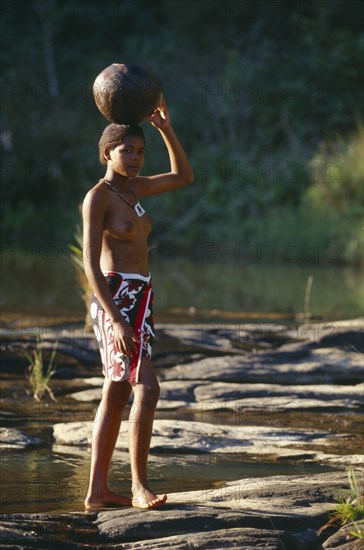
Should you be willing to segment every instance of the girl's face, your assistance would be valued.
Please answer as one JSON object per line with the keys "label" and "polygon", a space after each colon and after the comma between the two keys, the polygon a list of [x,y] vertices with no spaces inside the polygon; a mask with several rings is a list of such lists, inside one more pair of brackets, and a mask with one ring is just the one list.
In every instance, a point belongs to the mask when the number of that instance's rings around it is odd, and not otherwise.
{"label": "girl's face", "polygon": [[140,136],[135,136],[131,135],[125,137],[122,143],[113,149],[108,151],[106,154],[108,162],[108,167],[123,176],[128,177],[136,177],[143,165],[145,154],[145,144],[144,139]]}

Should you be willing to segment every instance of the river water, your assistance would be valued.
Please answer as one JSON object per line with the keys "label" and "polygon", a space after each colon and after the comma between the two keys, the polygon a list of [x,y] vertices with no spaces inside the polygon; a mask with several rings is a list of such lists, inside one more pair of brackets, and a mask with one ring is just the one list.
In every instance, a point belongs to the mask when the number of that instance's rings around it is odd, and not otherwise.
{"label": "river water", "polygon": [[[331,264],[319,265],[302,265],[295,263],[246,263],[237,261],[195,262],[188,259],[156,259],[152,253],[150,262],[155,294],[155,312],[156,322],[166,321],[177,322],[224,319],[243,319],[260,318],[264,320],[275,314],[279,318],[292,319],[304,311],[306,290],[309,277],[313,278],[306,308],[313,317],[330,321],[356,317],[362,315],[361,291],[362,283],[362,269]],[[61,315],[84,315],[85,309],[79,294],[72,264],[68,258],[19,253],[3,257],[1,268],[1,306],[3,312],[15,312],[56,316]]]}
{"label": "river water", "polygon": [[[1,513],[21,513],[82,511],[85,494],[87,490],[90,459],[90,450],[75,451],[71,455],[49,449],[43,449],[38,451],[12,452],[9,457],[1,456],[1,469],[3,481]],[[250,488],[252,483],[259,489],[259,478],[275,475],[304,475],[330,471],[329,467],[307,464],[247,462],[238,455],[219,454],[215,455],[179,455],[166,453],[161,455],[149,455],[149,476],[151,487],[159,493],[167,493],[193,490],[201,492],[201,503],[215,492],[220,492],[219,483],[253,477],[257,480],[248,484],[241,483],[241,492]],[[121,494],[130,495],[130,476],[129,459],[127,453],[115,452],[112,461],[110,473],[110,488]]]}

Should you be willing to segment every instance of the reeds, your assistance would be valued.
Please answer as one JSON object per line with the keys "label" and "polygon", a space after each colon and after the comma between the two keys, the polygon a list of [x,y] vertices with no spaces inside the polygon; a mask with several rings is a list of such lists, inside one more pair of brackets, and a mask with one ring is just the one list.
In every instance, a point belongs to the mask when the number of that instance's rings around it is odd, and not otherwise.
{"label": "reeds", "polygon": [[353,524],[353,529],[349,534],[356,538],[364,540],[364,501],[363,486],[361,489],[360,487],[353,468],[348,469],[348,476],[350,488],[349,494],[345,496],[339,496],[337,499],[337,505],[334,511],[334,516],[342,525]]}
{"label": "reeds", "polygon": [[348,533],[352,537],[356,539],[364,540],[364,495],[363,486],[360,486],[353,468],[348,468],[348,477],[350,489],[345,491],[346,495],[341,495],[336,498],[336,505],[328,522],[321,527],[317,533],[319,535],[330,526],[336,523],[340,523],[343,526],[349,526],[350,530]]}
{"label": "reeds", "polygon": [[69,247],[71,253],[70,257],[74,267],[75,271],[76,280],[81,297],[85,305],[85,327],[91,326],[91,321],[89,311],[90,300],[92,291],[85,273],[83,263],[83,248],[82,231],[80,225],[77,225],[74,237],[76,244],[70,244]]}
{"label": "reeds", "polygon": [[47,368],[45,365],[40,339],[37,339],[35,348],[31,353],[25,352],[25,355],[29,362],[26,372],[26,377],[32,389],[33,396],[37,401],[41,401],[43,398],[46,391],[53,401],[57,401],[49,385],[50,380],[56,371],[54,364],[55,355],[57,350],[58,342],[55,343],[48,363]]}

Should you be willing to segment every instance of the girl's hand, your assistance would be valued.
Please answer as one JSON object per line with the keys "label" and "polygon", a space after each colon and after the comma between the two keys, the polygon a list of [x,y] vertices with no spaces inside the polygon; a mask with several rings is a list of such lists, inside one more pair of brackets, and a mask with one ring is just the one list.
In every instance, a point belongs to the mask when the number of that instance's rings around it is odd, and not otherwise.
{"label": "girl's hand", "polygon": [[164,98],[162,98],[160,103],[151,116],[147,117],[147,120],[155,127],[160,130],[165,130],[171,127],[170,115]]}
{"label": "girl's hand", "polygon": [[138,338],[129,324],[125,321],[114,321],[112,323],[114,335],[114,339],[115,345],[119,352],[123,354],[131,357],[137,350],[136,343],[140,343]]}

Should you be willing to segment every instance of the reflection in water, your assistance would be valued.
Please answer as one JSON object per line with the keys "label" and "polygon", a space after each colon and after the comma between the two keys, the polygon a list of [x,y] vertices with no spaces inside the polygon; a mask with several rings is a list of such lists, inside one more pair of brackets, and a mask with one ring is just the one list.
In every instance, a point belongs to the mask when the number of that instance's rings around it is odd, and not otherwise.
{"label": "reflection in water", "polygon": [[44,449],[30,452],[11,453],[11,460],[7,457],[1,457],[1,467],[3,478],[3,484],[2,491],[3,495],[1,509],[2,513],[27,512],[34,512],[52,510],[68,510],[80,508],[88,482],[86,464],[86,457],[63,456]]}
{"label": "reflection in water", "polygon": [[198,264],[181,260],[175,260],[171,262],[157,261],[153,271],[157,305],[161,312],[173,307],[188,307],[216,309],[231,311],[252,312],[267,313],[287,313],[293,315],[303,312],[305,294],[308,277],[313,274],[313,283],[310,301],[310,311],[312,315],[321,317],[328,321],[361,316],[360,301],[360,270],[331,266],[256,264],[223,263],[219,264]]}
{"label": "reflection in water", "polygon": [[[173,313],[174,308],[185,308],[188,317],[188,308],[203,309],[215,309],[236,312],[261,313],[264,320],[264,313],[284,313],[293,318],[296,314],[303,312],[306,287],[309,275],[313,275],[313,284],[310,299],[310,311],[313,316],[330,321],[361,316],[361,270],[350,267],[341,267],[330,264],[324,265],[312,265],[242,262],[237,261],[203,262],[193,262],[187,259],[158,259],[151,254],[151,268],[156,297],[155,304],[156,321],[182,321],[181,312]],[[18,310],[24,313],[28,312],[53,315],[70,313],[84,316],[84,307],[77,288],[71,264],[67,257],[61,255],[19,254],[3,255],[1,288],[2,306],[6,311]]]}

